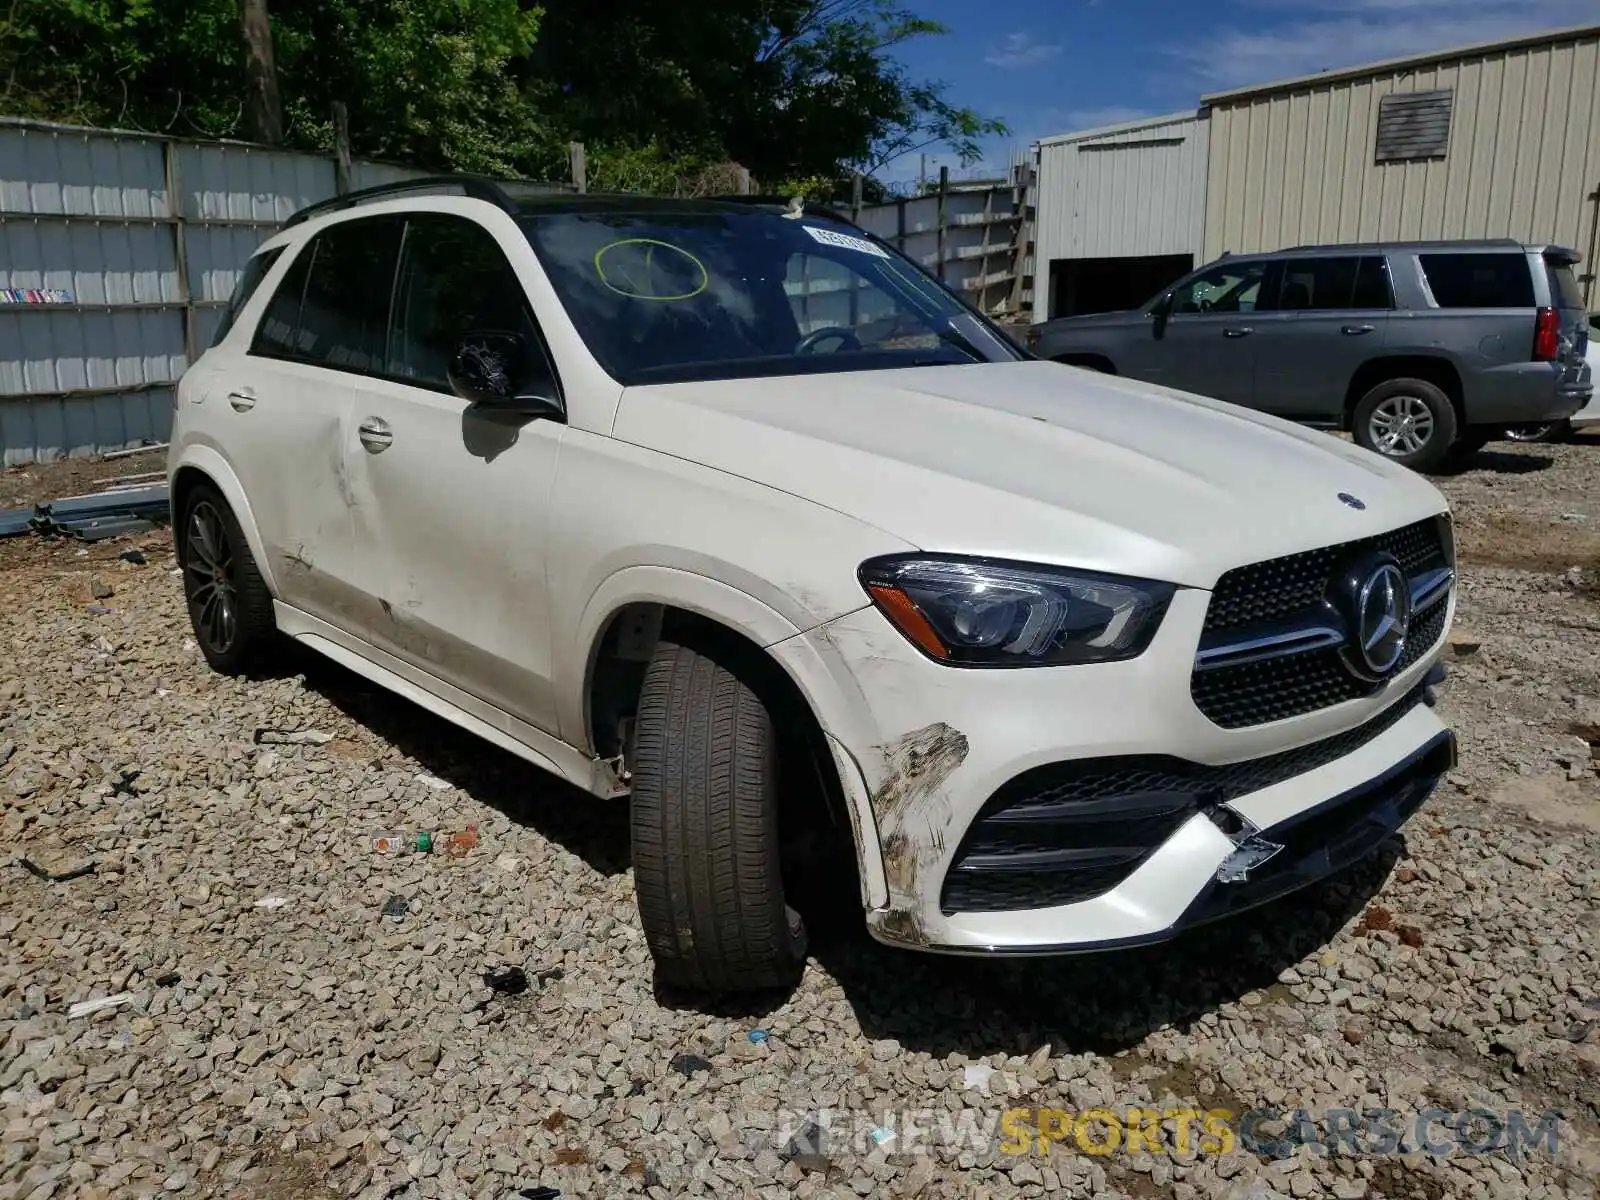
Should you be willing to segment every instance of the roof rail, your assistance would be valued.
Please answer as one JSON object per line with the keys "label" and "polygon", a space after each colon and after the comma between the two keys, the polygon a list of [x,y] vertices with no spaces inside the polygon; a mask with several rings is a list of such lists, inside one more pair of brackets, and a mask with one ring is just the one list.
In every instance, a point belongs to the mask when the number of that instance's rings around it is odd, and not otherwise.
{"label": "roof rail", "polygon": [[284,229],[301,223],[311,218],[410,193],[435,192],[445,189],[455,190],[468,197],[486,201],[513,215],[518,211],[517,205],[498,184],[487,178],[469,175],[441,175],[424,177],[375,186],[337,196],[305,207],[291,215],[284,223]]}

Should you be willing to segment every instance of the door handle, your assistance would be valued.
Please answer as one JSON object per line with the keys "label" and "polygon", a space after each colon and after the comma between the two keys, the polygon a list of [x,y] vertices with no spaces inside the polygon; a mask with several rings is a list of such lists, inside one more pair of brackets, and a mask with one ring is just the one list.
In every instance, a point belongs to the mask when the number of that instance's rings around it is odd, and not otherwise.
{"label": "door handle", "polygon": [[250,390],[243,389],[228,392],[228,400],[232,408],[237,412],[245,412],[253,408],[256,403],[256,398]]}
{"label": "door handle", "polygon": [[380,453],[392,444],[393,435],[388,423],[379,418],[369,417],[361,422],[358,428],[359,439],[366,450],[371,453]]}
{"label": "door handle", "polygon": [[1225,327],[1222,331],[1224,337],[1231,338],[1241,338],[1250,335],[1253,331],[1252,327],[1244,326],[1242,327]]}
{"label": "door handle", "polygon": [[1368,324],[1353,324],[1341,326],[1341,334],[1354,336],[1370,333],[1375,330],[1375,326]]}

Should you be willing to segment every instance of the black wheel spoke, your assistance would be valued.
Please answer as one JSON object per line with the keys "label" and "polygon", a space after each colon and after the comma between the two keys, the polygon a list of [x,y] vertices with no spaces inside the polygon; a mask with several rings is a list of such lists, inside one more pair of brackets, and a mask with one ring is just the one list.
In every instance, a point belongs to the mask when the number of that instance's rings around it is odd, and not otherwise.
{"label": "black wheel spoke", "polygon": [[231,540],[221,515],[211,503],[202,500],[191,512],[186,543],[188,548],[185,577],[187,598],[196,631],[213,653],[227,653],[237,637],[239,622],[233,566],[234,558]]}

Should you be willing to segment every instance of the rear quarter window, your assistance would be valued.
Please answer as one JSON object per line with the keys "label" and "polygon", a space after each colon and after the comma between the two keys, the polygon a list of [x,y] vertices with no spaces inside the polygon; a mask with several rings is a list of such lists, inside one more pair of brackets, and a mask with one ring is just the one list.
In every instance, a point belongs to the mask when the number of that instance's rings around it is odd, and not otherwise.
{"label": "rear quarter window", "polygon": [[1550,281],[1550,292],[1559,307],[1566,309],[1584,309],[1585,304],[1581,288],[1571,266],[1563,264],[1547,263],[1547,267]]}
{"label": "rear quarter window", "polygon": [[1534,308],[1535,302],[1531,273],[1525,256],[1519,253],[1442,253],[1418,255],[1419,261],[1431,292],[1438,306],[1444,308]]}
{"label": "rear quarter window", "polygon": [[283,252],[283,247],[277,247],[257,253],[249,259],[240,274],[230,297],[223,307],[218,324],[210,343],[214,348],[225,338],[242,310]]}

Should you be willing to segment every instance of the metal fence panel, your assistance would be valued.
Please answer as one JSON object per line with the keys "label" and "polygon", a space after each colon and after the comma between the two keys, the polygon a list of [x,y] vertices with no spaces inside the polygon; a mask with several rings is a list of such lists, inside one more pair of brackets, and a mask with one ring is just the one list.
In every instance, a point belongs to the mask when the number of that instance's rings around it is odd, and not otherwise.
{"label": "metal fence panel", "polygon": [[80,397],[37,397],[27,402],[0,402],[0,463],[8,467],[164,441],[170,433],[174,389],[168,387]]}
{"label": "metal fence panel", "polygon": [[257,246],[273,232],[272,227],[225,226],[221,227],[191,226],[186,231],[186,250],[188,261],[188,280],[191,296],[198,302],[220,302],[228,299],[245,263]]}
{"label": "metal fence panel", "polygon": [[[232,142],[204,143],[129,131],[88,129],[0,117],[0,460],[7,465],[98,453],[168,437],[175,386],[189,359],[207,347],[246,259],[293,212],[337,193],[333,158]],[[394,164],[352,162],[349,187],[357,190],[427,174]]]}
{"label": "metal fence panel", "polygon": [[178,378],[185,364],[182,326],[168,311],[148,310],[27,311],[25,306],[0,307],[0,396],[30,396],[170,383]]}
{"label": "metal fence panel", "polygon": [[48,289],[65,294],[56,302],[82,304],[141,304],[179,301],[180,295],[175,247],[170,231],[160,225],[90,220],[68,221],[48,220],[11,220],[0,224],[0,289]]}
{"label": "metal fence panel", "polygon": [[10,123],[0,127],[0,211],[15,213],[81,214],[108,217],[168,217],[161,143],[122,134]]}
{"label": "metal fence panel", "polygon": [[177,166],[183,192],[183,209],[186,219],[220,219],[278,224],[302,207],[335,194],[334,166],[330,160],[249,146],[220,144],[216,145],[179,145]]}

